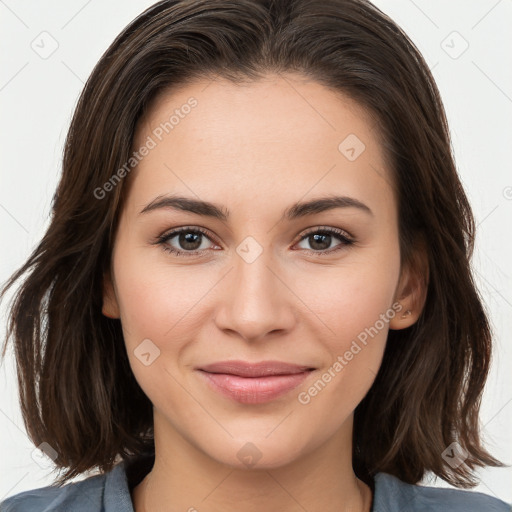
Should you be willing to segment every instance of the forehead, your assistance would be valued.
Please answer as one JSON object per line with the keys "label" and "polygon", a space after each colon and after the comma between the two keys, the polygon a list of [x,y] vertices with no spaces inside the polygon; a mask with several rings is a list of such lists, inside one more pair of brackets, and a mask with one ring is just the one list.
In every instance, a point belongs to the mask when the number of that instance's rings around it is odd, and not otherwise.
{"label": "forehead", "polygon": [[178,191],[210,198],[213,193],[220,200],[230,198],[231,204],[237,199],[243,201],[257,194],[265,194],[269,197],[288,193],[296,200],[305,195],[332,192],[359,194],[369,201],[393,200],[390,177],[375,121],[365,109],[349,98],[305,77],[287,74],[269,76],[251,83],[235,84],[222,78],[198,80],[161,94],[155,99],[138,125],[133,147],[134,151],[151,141],[152,148],[138,165],[133,177],[137,187],[137,203],[146,200],[152,195]]}

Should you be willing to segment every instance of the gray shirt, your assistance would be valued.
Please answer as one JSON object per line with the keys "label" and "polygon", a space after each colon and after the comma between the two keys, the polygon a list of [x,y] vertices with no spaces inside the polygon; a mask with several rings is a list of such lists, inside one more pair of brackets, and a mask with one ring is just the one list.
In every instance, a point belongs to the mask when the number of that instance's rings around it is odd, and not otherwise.
{"label": "gray shirt", "polygon": [[[125,462],[120,462],[110,472],[100,475],[91,476],[79,482],[72,482],[60,487],[49,486],[38,489],[22,492],[3,501],[0,505],[0,512],[134,512],[130,492],[130,486],[125,467]],[[507,512],[512,512],[512,507],[499,499],[484,494],[471,491],[428,487],[408,484],[387,473],[377,473],[374,479],[374,495],[372,512]]]}

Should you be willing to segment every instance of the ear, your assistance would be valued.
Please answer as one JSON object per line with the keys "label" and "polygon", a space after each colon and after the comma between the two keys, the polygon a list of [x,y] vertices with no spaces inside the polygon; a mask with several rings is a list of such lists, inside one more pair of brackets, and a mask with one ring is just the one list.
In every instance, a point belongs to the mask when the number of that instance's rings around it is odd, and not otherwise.
{"label": "ear", "polygon": [[112,280],[110,271],[104,274],[103,281],[103,300],[102,311],[103,315],[109,318],[116,319],[120,319],[119,307],[116,296],[115,291]]}
{"label": "ear", "polygon": [[429,278],[429,267],[426,246],[423,239],[415,245],[413,256],[410,262],[403,267],[397,287],[393,303],[400,302],[401,308],[393,318],[389,321],[390,329],[398,330],[406,328],[414,324],[418,319],[422,311],[426,301]]}

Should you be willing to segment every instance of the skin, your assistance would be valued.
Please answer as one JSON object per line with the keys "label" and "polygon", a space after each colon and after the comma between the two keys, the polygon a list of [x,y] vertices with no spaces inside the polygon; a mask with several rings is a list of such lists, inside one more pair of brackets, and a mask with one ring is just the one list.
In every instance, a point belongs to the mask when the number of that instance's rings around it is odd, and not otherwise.
{"label": "skin", "polygon": [[[158,97],[138,127],[133,147],[139,148],[156,127],[193,95],[199,103],[132,171],[113,251],[111,273],[105,278],[103,314],[121,320],[128,354],[134,375],[154,406],[156,458],[152,472],[132,491],[135,512],[163,510],[236,511],[370,511],[371,489],[355,476],[352,466],[353,411],[369,390],[380,366],[389,328],[402,330],[415,322],[420,314],[425,292],[416,273],[400,265],[397,206],[390,175],[372,118],[353,101],[299,75],[270,75],[249,85],[235,85],[223,79],[195,81]],[[238,403],[207,387],[195,367],[228,359],[284,361],[318,368],[297,388],[272,402],[256,405]],[[308,404],[299,403],[298,394],[312,386],[349,348],[360,332],[373,325],[398,299],[403,310],[395,315]],[[163,194],[177,194],[218,204],[231,213],[227,222],[167,207],[140,214],[144,207]],[[370,207],[372,215],[355,207],[339,208],[291,220],[281,219],[284,210],[294,203],[335,194],[353,197]],[[190,251],[203,251],[193,256],[175,256],[153,241],[159,236],[181,226],[205,228],[211,237],[202,237]],[[305,233],[324,226],[348,232],[356,241],[336,252],[342,242],[334,236],[320,248]],[[365,150],[352,162],[337,147],[351,133],[365,143]],[[133,353],[145,338],[159,348],[161,354],[147,367]],[[264,251],[250,264],[237,253],[238,246],[250,235]],[[250,441],[261,457],[250,468],[236,455]],[[177,235],[167,245],[187,252]],[[331,254],[317,254],[327,247]]]}

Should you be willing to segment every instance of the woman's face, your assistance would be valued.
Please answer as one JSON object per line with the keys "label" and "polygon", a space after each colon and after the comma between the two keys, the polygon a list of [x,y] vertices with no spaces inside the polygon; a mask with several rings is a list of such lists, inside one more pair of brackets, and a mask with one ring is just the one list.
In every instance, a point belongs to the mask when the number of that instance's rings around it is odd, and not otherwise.
{"label": "woman's face", "polygon": [[[400,261],[396,202],[374,124],[359,106],[316,83],[291,74],[239,86],[223,80],[195,82],[158,98],[138,128],[134,146],[141,160],[131,177],[113,251],[112,268],[113,291],[106,285],[104,312],[121,319],[128,354],[134,375],[154,406],[155,438],[179,441],[216,461],[241,467],[256,463],[261,467],[280,467],[328,443],[346,444],[350,439],[353,411],[372,385],[381,363],[389,328],[406,327],[412,320],[400,320],[399,289]],[[209,365],[227,361],[288,363],[299,367],[275,370],[288,376],[248,377],[239,366],[210,368],[217,376],[203,370]],[[299,205],[336,197],[329,207]],[[173,207],[172,198],[188,199]],[[172,231],[186,228],[181,235]]]}

